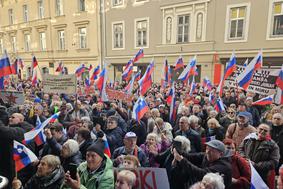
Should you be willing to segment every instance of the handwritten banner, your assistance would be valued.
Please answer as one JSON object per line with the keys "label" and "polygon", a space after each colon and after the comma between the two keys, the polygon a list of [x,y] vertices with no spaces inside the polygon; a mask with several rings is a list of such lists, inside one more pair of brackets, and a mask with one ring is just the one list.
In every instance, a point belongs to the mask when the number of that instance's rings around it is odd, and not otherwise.
{"label": "handwritten banner", "polygon": [[59,93],[72,94],[76,94],[76,89],[77,83],[75,74],[63,75],[57,75],[43,74],[43,91],[46,93]]}
{"label": "handwritten banner", "polygon": [[5,102],[11,104],[16,104],[21,105],[19,104],[24,104],[24,100],[25,100],[23,92],[15,91],[0,91],[0,98]]}
{"label": "handwritten banner", "polygon": [[121,100],[127,102],[131,102],[133,98],[133,96],[125,93],[125,92],[112,89],[108,88],[106,88],[106,92],[109,100],[116,100],[114,99]]}

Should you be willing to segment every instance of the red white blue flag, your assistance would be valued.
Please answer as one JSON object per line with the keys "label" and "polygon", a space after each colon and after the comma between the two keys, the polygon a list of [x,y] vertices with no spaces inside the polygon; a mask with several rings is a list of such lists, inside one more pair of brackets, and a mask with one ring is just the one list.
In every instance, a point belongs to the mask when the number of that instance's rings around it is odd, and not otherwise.
{"label": "red white blue flag", "polygon": [[134,105],[133,109],[132,118],[138,121],[139,123],[140,121],[146,112],[149,111],[149,108],[146,102],[143,97],[139,97],[139,98]]}

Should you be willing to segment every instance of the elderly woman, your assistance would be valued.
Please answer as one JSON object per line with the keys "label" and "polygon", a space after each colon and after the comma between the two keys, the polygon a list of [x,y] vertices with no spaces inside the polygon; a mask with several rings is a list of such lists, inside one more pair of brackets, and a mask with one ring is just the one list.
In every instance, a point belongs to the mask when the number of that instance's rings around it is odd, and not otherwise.
{"label": "elderly woman", "polygon": [[131,169],[135,169],[141,166],[139,161],[137,157],[133,155],[125,155],[123,158],[123,160],[122,165],[121,163],[119,167],[122,168]]}
{"label": "elderly woman", "polygon": [[36,174],[31,177],[27,183],[23,187],[21,181],[19,180],[15,177],[15,178],[12,183],[13,189],[42,189],[59,189],[63,183],[64,179],[64,171],[60,164],[60,160],[57,156],[51,155],[45,155],[40,161],[39,165],[38,165]]}
{"label": "elderly woman", "polygon": [[224,189],[225,187],[224,182],[223,184],[223,179],[219,174],[213,173],[208,173],[203,177],[202,181],[197,183],[190,187],[190,189],[220,189]]}
{"label": "elderly woman", "polygon": [[249,163],[248,164],[247,160],[240,156],[236,151],[236,146],[235,142],[231,139],[228,139],[228,138],[223,141],[226,147],[226,148],[230,150],[232,154],[231,158],[232,164],[232,183],[229,188],[232,189],[239,189],[237,188],[245,189],[249,189],[250,187],[250,181],[251,175]]}
{"label": "elderly woman", "polygon": [[119,172],[117,176],[117,179],[115,183],[115,189],[132,189],[134,186],[136,182],[136,177],[135,173],[131,172],[133,171],[127,170],[123,170]]}
{"label": "elderly woman", "polygon": [[222,141],[224,137],[225,133],[224,134],[224,130],[223,128],[215,118],[212,118],[207,121],[207,123],[208,127],[206,132],[206,136],[209,137],[215,136],[215,139],[220,140]]}
{"label": "elderly woman", "polygon": [[219,123],[223,126],[225,134],[226,132],[226,131],[229,125],[236,122],[236,110],[230,107],[227,109],[227,113],[224,117],[220,118],[220,119]]}
{"label": "elderly woman", "polygon": [[[163,140],[167,140],[171,143],[173,138],[172,131],[172,127],[170,123],[166,122],[164,122],[162,118],[159,117],[155,119],[155,125],[153,129],[153,134],[154,132],[157,136],[157,141],[161,143],[162,141]],[[162,138],[163,136],[163,139]]]}
{"label": "elderly woman", "polygon": [[170,144],[168,140],[164,137],[166,135],[162,134],[161,137],[161,143],[158,142],[158,136],[154,133],[150,133],[147,135],[146,142],[139,147],[144,151],[146,155],[149,160],[150,167],[159,167],[159,165],[155,160],[154,155],[149,151],[156,151],[157,153],[161,153],[165,151],[165,150],[169,148]]}
{"label": "elderly woman", "polygon": [[67,171],[69,167],[69,164],[76,164],[77,166],[82,162],[82,158],[81,154],[79,150],[79,146],[78,142],[72,139],[68,139],[63,145],[62,147],[60,156],[62,161],[62,165],[65,171]]}

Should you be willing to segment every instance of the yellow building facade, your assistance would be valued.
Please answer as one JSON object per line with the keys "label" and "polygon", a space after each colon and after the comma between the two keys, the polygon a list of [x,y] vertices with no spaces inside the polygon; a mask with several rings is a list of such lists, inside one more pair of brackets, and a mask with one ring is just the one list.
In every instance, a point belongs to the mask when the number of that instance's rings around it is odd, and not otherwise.
{"label": "yellow building facade", "polygon": [[95,1],[91,0],[5,0],[0,1],[0,55],[6,50],[12,61],[17,57],[21,57],[24,62],[25,67],[23,71],[23,76],[29,76],[32,57],[34,55],[38,61],[41,73],[49,73],[53,74],[58,66],[59,62],[62,62],[68,73],[74,73],[76,68],[81,64],[85,64],[87,68],[91,63],[94,67],[99,64],[100,60],[99,56],[100,52],[99,28],[100,24],[99,19],[99,7]]}

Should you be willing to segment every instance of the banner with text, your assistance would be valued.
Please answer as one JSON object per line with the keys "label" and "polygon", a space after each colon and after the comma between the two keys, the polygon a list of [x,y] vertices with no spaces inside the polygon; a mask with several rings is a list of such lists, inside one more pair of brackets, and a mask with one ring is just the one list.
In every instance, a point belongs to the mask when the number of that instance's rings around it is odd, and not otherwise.
{"label": "banner with text", "polygon": [[[270,68],[266,69],[267,68],[263,68],[261,69],[256,71],[253,76],[253,79],[247,90],[249,92],[257,93],[261,95],[267,96],[273,94],[275,94],[276,90],[276,84],[275,84],[277,77],[279,73],[279,69]],[[229,77],[225,80],[224,85],[226,86],[233,87],[237,87],[236,83],[236,79],[239,74],[244,71],[244,66],[238,66],[237,64],[237,68],[235,72]]]}
{"label": "banner with text", "polygon": [[106,88],[106,92],[109,100],[121,100],[125,102],[131,102],[133,98],[133,95],[126,94],[125,92],[121,91],[108,88]]}
{"label": "banner with text", "polygon": [[23,92],[15,91],[0,91],[0,97],[5,103],[14,104],[20,105],[23,104],[25,99],[24,96]]}
{"label": "banner with text", "polygon": [[[167,175],[166,170],[165,168],[138,168],[136,169],[132,169],[131,171],[135,173],[136,177],[137,177],[135,187],[133,188],[140,189],[170,189]],[[116,176],[120,170],[124,170],[122,169],[114,169],[115,173]]]}
{"label": "banner with text", "polygon": [[76,89],[77,83],[75,74],[63,75],[57,75],[43,74],[43,91],[46,93],[59,93],[72,94],[76,94]]}

